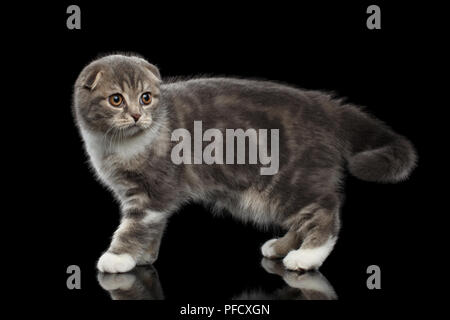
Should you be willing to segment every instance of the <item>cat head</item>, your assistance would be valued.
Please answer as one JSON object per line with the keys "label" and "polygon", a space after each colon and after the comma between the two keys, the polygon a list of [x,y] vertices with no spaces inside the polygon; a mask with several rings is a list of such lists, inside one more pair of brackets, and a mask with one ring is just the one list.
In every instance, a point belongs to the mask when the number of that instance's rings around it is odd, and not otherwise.
{"label": "cat head", "polygon": [[74,112],[80,126],[89,130],[103,134],[113,134],[119,132],[123,137],[135,135],[151,127],[157,114],[160,91],[161,76],[157,68],[142,58],[136,56],[116,55],[110,55],[94,61],[83,69],[76,81],[74,95]]}

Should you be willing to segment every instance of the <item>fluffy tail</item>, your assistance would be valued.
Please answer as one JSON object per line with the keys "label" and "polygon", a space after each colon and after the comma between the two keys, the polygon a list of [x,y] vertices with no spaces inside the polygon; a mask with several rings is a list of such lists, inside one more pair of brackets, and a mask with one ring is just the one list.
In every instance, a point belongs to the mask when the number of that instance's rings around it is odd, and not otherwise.
{"label": "fluffy tail", "polygon": [[343,135],[348,147],[346,154],[349,170],[352,175],[362,180],[378,182],[393,183],[406,179],[416,165],[417,157],[415,150],[411,142],[401,135],[397,134],[386,125],[377,119],[370,116],[354,106],[344,105],[340,111],[340,121]]}

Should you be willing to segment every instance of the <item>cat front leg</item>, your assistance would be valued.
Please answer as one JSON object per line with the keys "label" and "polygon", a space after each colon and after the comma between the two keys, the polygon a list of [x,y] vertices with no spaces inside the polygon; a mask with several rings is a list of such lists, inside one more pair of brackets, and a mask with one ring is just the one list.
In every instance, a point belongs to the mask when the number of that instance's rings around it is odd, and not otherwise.
{"label": "cat front leg", "polygon": [[167,220],[168,215],[165,213],[148,209],[127,208],[124,212],[120,225],[114,234],[110,246],[106,252],[102,255],[97,264],[97,268],[102,272],[113,273],[118,273],[127,272],[134,268],[136,265],[151,264],[157,259],[161,239]]}

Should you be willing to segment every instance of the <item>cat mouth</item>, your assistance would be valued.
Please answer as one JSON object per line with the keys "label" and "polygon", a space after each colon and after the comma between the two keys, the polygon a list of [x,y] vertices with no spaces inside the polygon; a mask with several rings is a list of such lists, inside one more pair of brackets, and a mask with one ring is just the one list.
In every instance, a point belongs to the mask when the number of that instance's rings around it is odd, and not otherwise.
{"label": "cat mouth", "polygon": [[134,123],[136,124],[131,125],[124,130],[126,136],[131,137],[133,137],[145,132],[150,129],[150,126],[142,124]]}
{"label": "cat mouth", "polygon": [[146,126],[142,124],[136,123],[132,123],[134,124],[129,124],[125,126],[118,127],[117,130],[122,132],[123,135],[129,137],[134,136],[148,129],[148,126]]}

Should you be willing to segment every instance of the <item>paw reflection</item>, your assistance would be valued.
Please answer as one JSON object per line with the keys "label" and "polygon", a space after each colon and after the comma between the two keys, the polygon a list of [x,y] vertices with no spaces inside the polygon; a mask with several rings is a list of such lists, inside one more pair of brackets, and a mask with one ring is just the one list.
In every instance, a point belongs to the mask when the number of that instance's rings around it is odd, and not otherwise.
{"label": "paw reflection", "polygon": [[[287,270],[283,265],[282,260],[274,260],[263,258],[261,262],[262,267],[269,273],[278,275],[283,279],[287,286],[277,290],[271,294],[272,299],[283,300],[297,299],[298,300],[335,300],[338,298],[334,289],[325,277],[320,272],[316,271],[312,272],[312,271],[301,273]],[[258,299],[256,296],[254,299]]]}
{"label": "paw reflection", "polygon": [[[320,272],[311,272],[301,273],[287,270],[283,265],[282,260],[274,260],[263,258],[261,265],[267,273],[278,275],[283,280],[284,284],[281,288],[272,292],[268,292],[262,289],[246,291],[232,298],[235,300],[336,300],[337,296],[332,286]],[[164,299],[164,296],[156,269],[152,266],[140,266],[128,273],[116,274],[110,274],[98,273],[98,281],[101,287],[108,292],[113,300],[159,300]]]}
{"label": "paw reflection", "polygon": [[113,300],[160,300],[164,299],[164,296],[156,269],[152,266],[141,266],[143,267],[138,267],[127,273],[112,274],[98,273],[97,278],[100,285],[104,290],[108,291]]}

